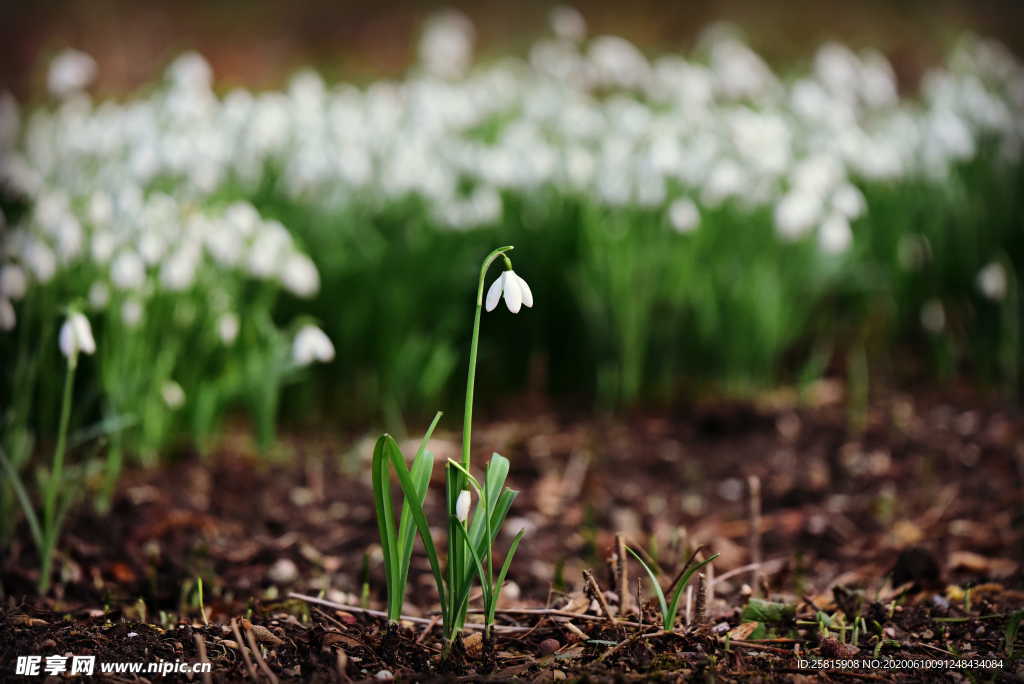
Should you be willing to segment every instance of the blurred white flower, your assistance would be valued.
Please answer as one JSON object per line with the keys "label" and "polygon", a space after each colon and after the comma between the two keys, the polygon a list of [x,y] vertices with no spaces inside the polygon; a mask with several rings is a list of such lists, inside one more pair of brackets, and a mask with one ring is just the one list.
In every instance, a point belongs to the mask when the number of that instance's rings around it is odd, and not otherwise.
{"label": "blurred white flower", "polygon": [[142,287],[146,279],[145,264],[135,251],[122,251],[114,260],[111,266],[111,281],[118,288],[122,290],[136,290]]}
{"label": "blurred white flower", "polygon": [[822,205],[820,197],[815,193],[803,191],[791,191],[782,197],[775,206],[774,219],[776,230],[780,237],[790,240],[796,240],[808,233],[817,223],[820,219],[822,211]]}
{"label": "blurred white flower", "polygon": [[121,315],[123,323],[129,328],[134,328],[138,326],[142,319],[143,315],[143,307],[140,301],[135,298],[129,298],[123,302],[121,309]]}
{"label": "blurred white flower", "polygon": [[237,315],[233,313],[229,312],[221,315],[218,320],[217,327],[217,333],[222,342],[227,346],[232,345],[237,338],[240,327],[240,323]]}
{"label": "blurred white flower", "polygon": [[166,405],[172,409],[177,409],[183,406],[185,402],[186,396],[184,391],[180,384],[173,380],[169,380],[163,384],[161,391],[162,397]]}
{"label": "blurred white flower", "polygon": [[851,220],[855,219],[862,215],[866,209],[866,202],[864,197],[860,190],[855,186],[849,183],[844,183],[836,189],[832,197],[832,207],[847,218]]}
{"label": "blurred white flower", "polygon": [[208,89],[212,81],[212,70],[208,62],[199,54],[195,52],[187,52],[174,60],[167,69],[167,73],[171,81],[180,88],[186,89]]}
{"label": "blurred white flower", "polygon": [[292,349],[292,358],[294,363],[299,366],[306,366],[316,361],[323,362],[330,362],[334,358],[335,350],[333,345],[325,333],[315,325],[307,324],[300,329],[294,339]]}
{"label": "blurred white flower", "polygon": [[281,273],[281,280],[286,289],[298,297],[308,298],[316,294],[319,289],[319,276],[316,266],[308,256],[294,251],[287,258]]}
{"label": "blurred white flower", "polygon": [[553,8],[549,14],[549,23],[553,32],[560,38],[574,42],[578,42],[585,38],[586,32],[586,23],[584,18],[578,10],[570,6],[560,5]]}
{"label": "blurred white flower", "polygon": [[980,270],[977,276],[977,286],[984,296],[993,300],[1001,300],[1006,296],[1008,283],[1006,271],[1001,263],[993,261]]}
{"label": "blurred white flower", "polygon": [[109,289],[105,283],[97,281],[90,286],[88,294],[88,300],[92,308],[96,310],[100,310],[105,308],[109,301],[110,296]]}
{"label": "blurred white flower", "polygon": [[469,489],[463,489],[457,498],[456,505],[456,519],[464,524],[467,522],[471,505],[471,495]]}
{"label": "blurred white flower", "polygon": [[94,228],[108,225],[113,218],[114,208],[113,203],[110,197],[107,193],[101,191],[95,193],[90,197],[88,207],[88,217]]}
{"label": "blurred white flower", "polygon": [[11,301],[5,297],[0,296],[0,331],[9,331],[14,329],[16,325],[16,313]]}
{"label": "blurred white flower", "polygon": [[88,86],[94,78],[96,73],[96,64],[93,58],[86,53],[73,49],[66,49],[55,57],[50,64],[47,81],[49,92],[57,97],[63,98],[79,91]]}
{"label": "blurred white flower", "polygon": [[52,250],[45,243],[31,237],[23,251],[23,261],[38,283],[45,284],[54,276],[57,266],[56,258]]}
{"label": "blurred white flower", "polygon": [[463,13],[450,9],[438,13],[428,20],[419,44],[419,57],[426,70],[431,74],[445,78],[455,78],[465,73],[471,62],[475,31],[472,23]]}
{"label": "blurred white flower", "polygon": [[75,359],[79,353],[90,355],[95,352],[96,346],[89,321],[81,312],[72,312],[64,322],[59,332],[59,347],[63,355],[69,359]]}
{"label": "blurred white flower", "polygon": [[200,257],[199,247],[193,243],[187,243],[181,247],[164,263],[160,274],[161,282],[169,291],[182,291],[188,288],[194,281],[195,273]]}
{"label": "blurred white flower", "polygon": [[669,207],[668,214],[671,225],[678,233],[688,233],[694,230],[698,225],[700,221],[700,213],[695,203],[691,200],[687,198],[678,198],[672,202]]}
{"label": "blurred white flower", "polygon": [[819,244],[823,252],[830,254],[840,254],[846,251],[852,243],[853,235],[847,218],[840,214],[831,214],[822,224],[819,228]]}
{"label": "blurred white flower", "polygon": [[929,332],[935,334],[942,332],[946,324],[946,316],[944,308],[940,300],[934,298],[926,301],[922,307],[920,314],[921,325]]}
{"label": "blurred white flower", "polygon": [[524,279],[519,276],[512,270],[504,270],[489,288],[486,296],[485,307],[488,312],[494,310],[503,294],[506,305],[512,313],[518,313],[524,304],[528,307],[533,307],[533,296],[530,288]]}
{"label": "blurred white flower", "polygon": [[10,263],[0,266],[0,297],[17,300],[23,297],[27,290],[27,277],[24,270],[17,264]]}

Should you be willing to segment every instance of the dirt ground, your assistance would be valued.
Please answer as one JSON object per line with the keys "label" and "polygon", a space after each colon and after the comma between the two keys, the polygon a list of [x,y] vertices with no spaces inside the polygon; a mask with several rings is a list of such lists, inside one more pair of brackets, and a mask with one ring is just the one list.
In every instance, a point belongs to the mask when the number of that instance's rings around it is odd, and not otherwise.
{"label": "dirt ground", "polygon": [[[12,678],[17,655],[96,655],[98,661],[198,661],[202,647],[217,682],[246,678],[329,681],[403,679],[649,681],[763,679],[1018,681],[1024,674],[1024,631],[1015,632],[1024,608],[1024,417],[1015,406],[965,390],[886,395],[872,404],[861,431],[853,430],[838,386],[824,384],[801,405],[783,391],[754,404],[708,404],[614,419],[540,411],[491,420],[474,431],[476,465],[495,449],[512,459],[511,485],[521,491],[497,548],[500,554],[519,528],[528,530],[503,595],[496,643],[487,650],[472,629],[451,657],[441,658],[441,633],[431,613],[436,597],[423,554],[415,554],[405,621],[396,636],[372,610],[383,608],[383,577],[367,468],[372,438],[347,440],[294,434],[270,461],[258,459],[241,435],[204,458],[188,452],[161,470],[128,474],[110,516],[100,518],[85,501],[66,528],[53,597],[35,597],[35,557],[26,531],[0,558],[4,598],[0,614],[0,679]],[[626,606],[620,596],[616,534],[656,562],[667,585],[696,547],[719,554],[700,591],[694,582],[680,629],[663,633],[646,576],[642,582],[642,613],[635,610],[639,564],[628,563]],[[457,454],[459,434],[452,430],[430,444],[438,459]],[[592,569],[603,600],[585,589],[580,573]],[[439,480],[432,489],[432,521],[441,521]],[[205,625],[194,580],[204,580]],[[171,674],[170,680],[199,680],[200,675]]]}

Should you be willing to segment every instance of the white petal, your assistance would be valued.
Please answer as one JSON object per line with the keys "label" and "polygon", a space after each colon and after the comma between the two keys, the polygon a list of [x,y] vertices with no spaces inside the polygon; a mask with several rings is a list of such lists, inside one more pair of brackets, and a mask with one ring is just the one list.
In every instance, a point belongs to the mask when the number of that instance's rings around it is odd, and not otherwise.
{"label": "white petal", "polygon": [[83,314],[76,312],[72,317],[72,323],[77,340],[76,340],[78,348],[85,354],[90,355],[95,352],[96,346],[89,321]]}
{"label": "white petal", "polygon": [[486,295],[485,308],[488,312],[493,311],[497,305],[502,293],[503,283],[505,280],[505,272],[503,271],[490,287]]}
{"label": "white petal", "polygon": [[65,320],[59,332],[59,346],[62,353],[66,358],[70,358],[78,350],[75,344],[74,335],[70,321]]}
{"label": "white petal", "polygon": [[509,310],[513,313],[518,313],[521,308],[523,298],[518,276],[512,271],[505,271],[504,297],[505,302]]}
{"label": "white petal", "polygon": [[529,308],[532,308],[533,304],[533,297],[531,289],[524,279],[516,273],[516,277],[519,283],[522,295],[522,303]]}

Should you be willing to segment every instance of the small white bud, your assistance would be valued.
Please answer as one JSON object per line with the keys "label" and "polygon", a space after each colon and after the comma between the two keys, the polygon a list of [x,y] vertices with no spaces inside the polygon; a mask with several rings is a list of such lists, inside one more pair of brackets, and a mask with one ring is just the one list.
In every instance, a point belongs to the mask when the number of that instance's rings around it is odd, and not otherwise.
{"label": "small white bud", "polygon": [[468,518],[471,502],[471,496],[469,490],[464,489],[459,495],[456,502],[456,516],[459,521],[465,524]]}

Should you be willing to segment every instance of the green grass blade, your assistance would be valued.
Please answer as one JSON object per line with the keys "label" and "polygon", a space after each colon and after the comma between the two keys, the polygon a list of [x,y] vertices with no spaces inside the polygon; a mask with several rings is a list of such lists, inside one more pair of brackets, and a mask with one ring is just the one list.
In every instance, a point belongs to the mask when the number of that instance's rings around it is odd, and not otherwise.
{"label": "green grass blade", "polygon": [[627,551],[635,558],[647,573],[649,577],[657,597],[663,618],[663,626],[665,630],[671,629],[671,623],[668,619],[669,615],[669,609],[663,592],[653,571],[645,561],[631,548],[627,547]]}
{"label": "green grass blade", "polygon": [[4,453],[0,450],[0,460],[8,474],[8,481],[14,490],[22,508],[32,536],[38,550],[42,550],[44,546],[44,540],[41,528],[37,517],[19,474],[15,468],[6,457]]}

